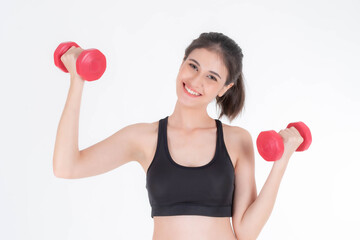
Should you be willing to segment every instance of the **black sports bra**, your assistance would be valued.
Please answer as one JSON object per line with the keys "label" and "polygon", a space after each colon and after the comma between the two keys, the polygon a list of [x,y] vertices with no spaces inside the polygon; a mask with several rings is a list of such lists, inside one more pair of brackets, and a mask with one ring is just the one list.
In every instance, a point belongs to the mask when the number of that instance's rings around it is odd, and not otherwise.
{"label": "black sports bra", "polygon": [[151,217],[158,216],[187,215],[198,215],[218,217],[232,217],[232,207],[235,185],[235,177],[233,165],[224,143],[222,127],[221,121],[216,119],[217,132],[216,149],[213,159],[205,165],[196,167],[189,167],[180,165],[173,160],[170,155],[167,142],[167,116],[159,121],[157,148],[153,160],[148,168],[146,176],[146,186],[148,193],[149,201],[152,208]]}

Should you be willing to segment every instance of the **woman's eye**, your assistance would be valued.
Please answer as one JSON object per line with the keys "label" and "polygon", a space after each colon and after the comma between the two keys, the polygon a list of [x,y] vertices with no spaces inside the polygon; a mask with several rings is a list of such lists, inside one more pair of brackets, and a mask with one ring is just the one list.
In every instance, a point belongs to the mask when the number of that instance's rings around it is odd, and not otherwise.
{"label": "woman's eye", "polygon": [[214,76],[210,75],[208,76],[211,76],[213,80],[217,81],[217,80]]}
{"label": "woman's eye", "polygon": [[192,67],[198,68],[196,66],[190,63],[189,65]]}

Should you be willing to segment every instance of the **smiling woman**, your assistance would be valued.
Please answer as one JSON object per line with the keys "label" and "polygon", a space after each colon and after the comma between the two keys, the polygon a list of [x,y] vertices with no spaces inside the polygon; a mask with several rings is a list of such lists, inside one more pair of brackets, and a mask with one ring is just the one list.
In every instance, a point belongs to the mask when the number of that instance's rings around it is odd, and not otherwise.
{"label": "smiling woman", "polygon": [[[214,81],[223,83],[224,86],[230,87],[229,91],[225,90],[226,94],[223,93],[216,97],[216,107],[220,107],[221,111],[219,117],[220,119],[224,114],[231,121],[240,114],[244,106],[245,100],[244,78],[242,70],[243,66],[242,61],[243,56],[241,48],[237,45],[235,41],[221,33],[212,32],[208,33],[203,33],[188,46],[185,50],[185,54],[183,61],[187,61],[190,67],[194,69],[194,71],[198,71],[198,68],[204,68],[208,73],[212,73],[208,77]],[[203,59],[203,67],[200,63],[198,58],[188,56],[199,49],[207,51],[211,55],[213,55],[216,60],[212,62],[208,59]],[[220,68],[221,70],[217,71],[215,71],[215,68]],[[224,74],[219,74],[220,71]]]}
{"label": "smiling woman", "polygon": [[[239,46],[232,40],[221,33],[203,33],[186,48],[184,57],[177,76],[176,82],[178,99],[173,114],[162,119],[155,126],[156,135],[153,139],[157,140],[144,163],[143,167],[146,174],[146,186],[152,210],[150,215],[154,220],[154,240],[169,239],[218,239],[231,240],[246,237],[246,231],[240,232],[239,228],[240,220],[245,210],[256,199],[256,187],[254,177],[253,150],[251,137],[245,129],[224,124],[218,119],[213,120],[207,114],[206,110],[209,103],[216,99],[222,110],[220,117],[225,114],[231,121],[240,113],[243,107],[245,98],[242,71],[242,52]],[[239,169],[248,173],[236,176],[242,183],[235,187],[235,166]],[[233,230],[230,220],[233,216]],[[238,191],[235,199],[235,188]]]}
{"label": "smiling woman", "polygon": [[[146,183],[154,226],[153,240],[172,239],[214,239],[230,240],[248,238],[248,230],[240,231],[241,221],[245,211],[256,198],[256,188],[254,176],[254,162],[251,136],[245,129],[224,124],[218,119],[211,118],[207,113],[207,107],[215,98],[222,111],[219,117],[226,116],[232,121],[242,111],[245,97],[242,70],[242,50],[233,40],[221,33],[203,33],[188,46],[176,79],[176,92],[178,97],[173,114],[151,123],[138,123],[127,126],[100,142],[80,151],[78,149],[78,124],[79,110],[83,81],[75,72],[70,73],[74,83],[71,87],[69,97],[59,124],[54,151],[54,173],[59,177],[72,179],[92,176],[104,173],[131,161],[138,161],[146,174]],[[68,67],[76,63],[75,58],[71,56],[72,61],[67,63]],[[230,221],[232,216],[233,229]]]}

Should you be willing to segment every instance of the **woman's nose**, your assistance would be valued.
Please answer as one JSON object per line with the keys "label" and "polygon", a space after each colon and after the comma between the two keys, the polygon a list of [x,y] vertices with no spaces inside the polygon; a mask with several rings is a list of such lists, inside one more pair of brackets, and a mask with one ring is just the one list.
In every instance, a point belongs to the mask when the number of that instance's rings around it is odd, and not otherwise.
{"label": "woman's nose", "polygon": [[203,76],[199,74],[198,74],[194,76],[191,82],[193,87],[196,88],[200,87],[202,84],[203,79],[202,78]]}

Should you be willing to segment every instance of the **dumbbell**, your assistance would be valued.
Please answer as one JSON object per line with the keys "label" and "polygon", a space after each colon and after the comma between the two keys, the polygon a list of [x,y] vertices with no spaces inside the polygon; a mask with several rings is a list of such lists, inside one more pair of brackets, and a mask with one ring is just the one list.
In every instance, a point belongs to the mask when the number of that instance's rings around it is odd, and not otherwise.
{"label": "dumbbell", "polygon": [[[78,57],[76,61],[76,70],[78,74],[85,80],[89,81],[93,81],[99,79],[105,71],[106,67],[106,57],[98,50],[93,48],[91,49],[87,49],[82,51]],[[54,53],[54,61],[55,65],[68,74],[68,71],[61,60],[61,56],[73,46],[78,47],[80,46],[74,42],[62,42],[56,49]]]}
{"label": "dumbbell", "polygon": [[[274,161],[279,160],[282,156],[284,152],[284,144],[281,135],[273,130],[264,131],[259,134],[256,142],[258,151],[261,156],[267,161]],[[308,149],[312,142],[312,138],[310,130],[303,122],[299,121],[300,122],[296,122],[288,124],[287,128],[294,127],[298,130],[302,138],[304,139],[300,146],[295,151],[303,151]]]}

